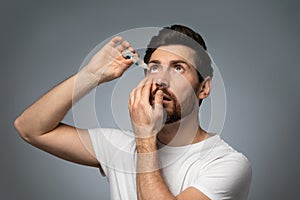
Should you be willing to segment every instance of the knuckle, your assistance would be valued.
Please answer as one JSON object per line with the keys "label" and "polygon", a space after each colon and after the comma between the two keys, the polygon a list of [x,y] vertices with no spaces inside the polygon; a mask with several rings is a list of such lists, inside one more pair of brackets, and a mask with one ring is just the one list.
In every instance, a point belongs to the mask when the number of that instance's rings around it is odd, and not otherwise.
{"label": "knuckle", "polygon": [[132,106],[133,109],[138,109],[138,103],[136,102],[134,102]]}
{"label": "knuckle", "polygon": [[130,116],[131,116],[132,110],[132,108],[130,104],[128,106]]}
{"label": "knuckle", "polygon": [[135,90],[137,89],[133,89],[130,93],[130,97],[133,97],[135,93]]}
{"label": "knuckle", "polygon": [[125,41],[122,42],[122,45],[127,47],[130,46],[129,42],[125,40]]}
{"label": "knuckle", "polygon": [[137,101],[136,104],[136,108],[138,108],[142,107],[142,105],[140,101]]}
{"label": "knuckle", "polygon": [[123,71],[123,69],[119,68],[118,67],[115,71],[115,75],[118,76],[122,75]]}

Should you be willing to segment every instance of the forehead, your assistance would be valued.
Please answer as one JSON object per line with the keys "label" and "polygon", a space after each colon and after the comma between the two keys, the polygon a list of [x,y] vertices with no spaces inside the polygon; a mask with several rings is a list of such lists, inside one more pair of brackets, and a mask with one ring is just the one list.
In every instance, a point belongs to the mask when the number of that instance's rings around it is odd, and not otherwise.
{"label": "forehead", "polygon": [[151,56],[150,61],[153,60],[158,60],[162,62],[167,62],[173,60],[182,60],[186,62],[192,64],[190,65],[196,66],[195,59],[196,52],[192,48],[182,45],[169,45],[167,46],[161,46],[155,50]]}

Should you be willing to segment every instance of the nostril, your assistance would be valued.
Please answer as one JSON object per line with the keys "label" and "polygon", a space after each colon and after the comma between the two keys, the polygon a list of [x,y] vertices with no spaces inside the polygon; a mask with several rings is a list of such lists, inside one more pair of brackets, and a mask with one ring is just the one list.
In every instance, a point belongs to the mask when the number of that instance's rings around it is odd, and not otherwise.
{"label": "nostril", "polygon": [[159,87],[163,87],[163,88],[167,87],[167,84],[165,83],[157,83],[155,84]]}
{"label": "nostril", "polygon": [[168,83],[166,81],[158,80],[157,79],[156,84],[157,87],[166,88],[168,87]]}

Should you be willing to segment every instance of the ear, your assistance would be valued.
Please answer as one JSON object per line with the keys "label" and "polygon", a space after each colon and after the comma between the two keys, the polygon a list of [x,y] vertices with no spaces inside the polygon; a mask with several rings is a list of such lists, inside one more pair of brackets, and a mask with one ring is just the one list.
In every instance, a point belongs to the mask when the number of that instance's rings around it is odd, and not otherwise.
{"label": "ear", "polygon": [[197,94],[199,99],[204,99],[209,96],[212,86],[212,80],[210,76],[207,76],[200,84]]}

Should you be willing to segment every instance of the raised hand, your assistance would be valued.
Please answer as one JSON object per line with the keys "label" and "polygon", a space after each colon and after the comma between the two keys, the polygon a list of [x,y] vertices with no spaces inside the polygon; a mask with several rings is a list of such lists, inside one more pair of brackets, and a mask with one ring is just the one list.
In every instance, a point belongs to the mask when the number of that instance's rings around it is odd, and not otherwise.
{"label": "raised hand", "polygon": [[89,73],[92,73],[97,78],[98,82],[98,84],[105,82],[107,82],[117,78],[121,76],[125,70],[129,68],[133,63],[131,59],[127,59],[122,56],[121,52],[126,49],[128,49],[133,52],[134,52],[133,48],[130,46],[129,42],[125,41],[122,41],[122,37],[118,36],[113,38],[101,49],[101,50],[96,53],[88,64],[83,70],[84,70]]}

